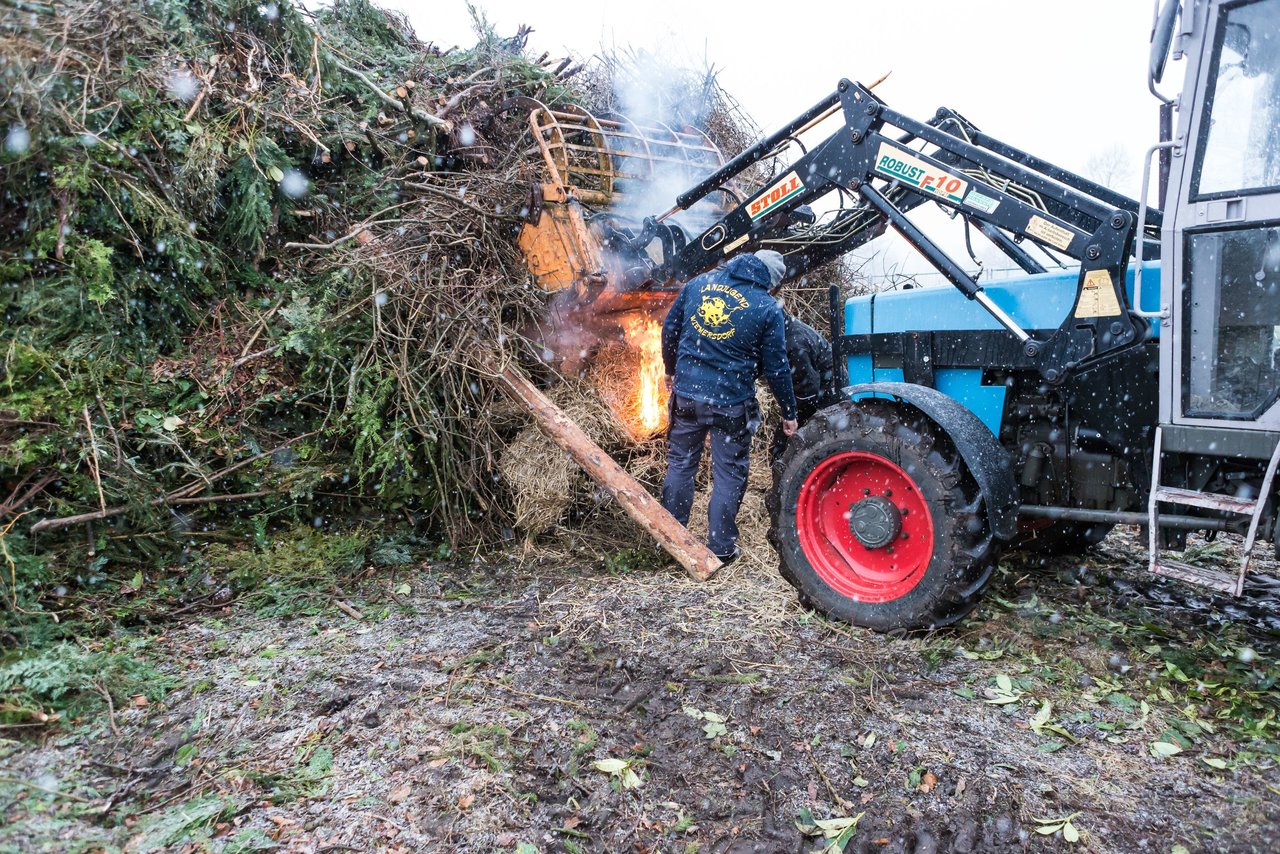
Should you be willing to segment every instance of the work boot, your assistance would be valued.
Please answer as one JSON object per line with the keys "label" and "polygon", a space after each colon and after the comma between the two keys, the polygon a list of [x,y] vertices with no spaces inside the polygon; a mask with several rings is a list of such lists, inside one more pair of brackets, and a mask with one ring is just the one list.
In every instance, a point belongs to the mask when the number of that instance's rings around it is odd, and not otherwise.
{"label": "work boot", "polygon": [[721,562],[723,566],[727,566],[737,561],[741,556],[741,547],[735,546],[732,553],[727,555],[716,555]]}

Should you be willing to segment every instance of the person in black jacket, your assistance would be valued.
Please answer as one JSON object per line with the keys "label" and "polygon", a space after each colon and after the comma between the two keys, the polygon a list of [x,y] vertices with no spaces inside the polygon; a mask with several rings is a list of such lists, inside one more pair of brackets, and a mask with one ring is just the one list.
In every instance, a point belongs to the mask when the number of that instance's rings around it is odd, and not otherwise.
{"label": "person in black jacket", "polygon": [[712,470],[708,547],[726,564],[739,556],[736,518],[745,493],[751,440],[761,421],[754,388],[757,374],[763,372],[783,413],[783,432],[796,430],[796,406],[786,354],[783,312],[769,292],[781,281],[786,265],[779,253],[767,250],[731,259],[724,267],[694,278],[683,287],[667,315],[662,329],[662,351],[671,398],[671,416],[668,437],[668,468],[662,488],[662,504],[682,525],[688,522],[693,500],[694,479],[709,433],[711,442]]}
{"label": "person in black jacket", "polygon": [[[785,299],[780,285],[770,292],[783,310],[786,348],[797,405],[797,422],[801,426],[818,411],[824,394],[831,386],[834,368],[832,346],[821,333],[785,310]],[[790,434],[780,427],[774,433],[771,444],[771,458],[777,462],[785,449]]]}

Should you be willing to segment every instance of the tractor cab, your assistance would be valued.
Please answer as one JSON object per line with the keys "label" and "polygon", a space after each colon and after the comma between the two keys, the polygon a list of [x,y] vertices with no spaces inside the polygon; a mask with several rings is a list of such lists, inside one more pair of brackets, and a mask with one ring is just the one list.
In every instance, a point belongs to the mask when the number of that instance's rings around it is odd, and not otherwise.
{"label": "tractor cab", "polygon": [[[1163,8],[1153,41],[1152,91],[1160,97],[1158,83],[1166,50],[1187,57],[1189,68],[1178,102],[1180,120],[1176,136],[1161,142],[1171,154],[1162,245],[1164,271],[1158,322],[1169,332],[1161,342],[1160,405],[1150,501],[1151,570],[1240,594],[1261,523],[1270,522],[1265,538],[1276,542],[1278,531],[1271,499],[1280,441],[1280,0],[1186,3],[1176,28],[1172,22],[1174,1]],[[1183,546],[1186,535],[1160,525],[1162,511],[1196,507],[1248,519],[1244,555],[1233,571],[1191,566],[1164,556],[1164,548]],[[1265,460],[1261,481],[1256,471]]]}
{"label": "tractor cab", "polygon": [[1161,409],[1162,420],[1172,425],[1261,432],[1280,430],[1280,373],[1276,351],[1280,350],[1280,0],[1199,3],[1184,24],[1202,56],[1187,78],[1181,127],[1174,144],[1169,193],[1173,201],[1163,237],[1164,253],[1170,273],[1162,302],[1161,322],[1177,331],[1161,355],[1166,383]]}

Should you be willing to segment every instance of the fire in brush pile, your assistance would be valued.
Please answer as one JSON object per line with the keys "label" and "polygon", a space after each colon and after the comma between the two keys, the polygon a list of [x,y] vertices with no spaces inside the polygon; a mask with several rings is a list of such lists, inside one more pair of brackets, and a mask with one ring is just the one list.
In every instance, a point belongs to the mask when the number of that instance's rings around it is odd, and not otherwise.
{"label": "fire in brush pile", "polygon": [[646,439],[666,429],[668,417],[668,394],[664,381],[664,368],[661,351],[661,319],[645,313],[638,313],[625,318],[623,325],[627,344],[638,356],[639,366],[628,406],[621,415],[629,431],[638,439]]}
{"label": "fire in brush pile", "polygon": [[655,311],[634,311],[609,317],[612,333],[601,337],[598,348],[592,355],[587,375],[598,394],[628,438],[635,443],[643,443],[662,434],[668,424],[668,395],[664,381],[664,369],[661,354],[661,330],[664,312]]}

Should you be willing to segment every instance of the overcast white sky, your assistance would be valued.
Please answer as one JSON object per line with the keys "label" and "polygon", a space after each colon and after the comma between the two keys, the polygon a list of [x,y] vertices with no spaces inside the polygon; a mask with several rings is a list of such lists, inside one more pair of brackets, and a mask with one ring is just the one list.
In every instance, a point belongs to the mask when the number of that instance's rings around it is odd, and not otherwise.
{"label": "overcast white sky", "polygon": [[[707,61],[720,70],[720,82],[768,132],[832,91],[841,76],[868,82],[892,71],[876,93],[897,109],[924,121],[942,104],[956,109],[989,134],[1066,167],[1083,173],[1092,157],[1119,144],[1127,154],[1129,180],[1117,188],[1136,196],[1143,152],[1156,138],[1156,103],[1146,90],[1147,46],[1152,16],[1152,0],[899,0],[828,2],[692,2],[688,0],[533,2],[526,0],[481,0],[477,3],[500,34],[514,33],[522,22],[535,28],[529,44],[534,51],[587,56],[604,47],[634,46],[666,53],[675,61],[701,68]],[[420,38],[447,47],[474,43],[465,0],[385,0],[384,4],[407,13]],[[1176,89],[1182,69],[1170,68],[1164,89]],[[889,250],[887,256],[905,259],[906,252]]]}

